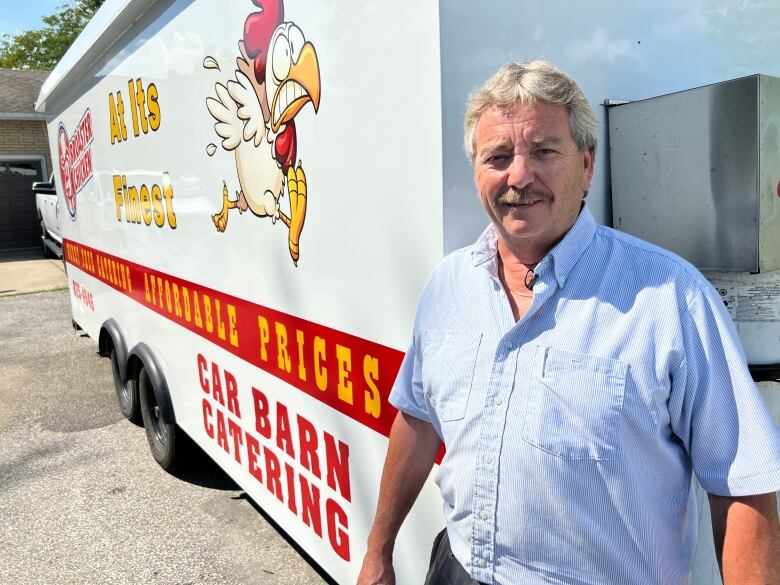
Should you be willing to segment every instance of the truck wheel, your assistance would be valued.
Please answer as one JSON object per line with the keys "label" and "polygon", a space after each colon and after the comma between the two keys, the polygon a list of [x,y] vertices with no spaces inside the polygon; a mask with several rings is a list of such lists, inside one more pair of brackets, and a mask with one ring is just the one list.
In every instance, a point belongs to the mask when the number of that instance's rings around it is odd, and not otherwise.
{"label": "truck wheel", "polygon": [[55,256],[46,244],[47,234],[43,223],[41,220],[41,243],[43,255],[46,259],[54,258]]}
{"label": "truck wheel", "polygon": [[153,457],[161,467],[167,471],[173,471],[181,462],[186,440],[184,435],[175,424],[167,423],[163,420],[155,394],[152,382],[145,367],[141,366],[137,378],[138,392],[140,400],[140,409],[149,445]]}
{"label": "truck wheel", "polygon": [[110,354],[110,358],[114,383],[117,395],[119,409],[123,416],[133,423],[140,426],[143,423],[141,414],[137,384],[130,380],[123,382],[121,378],[119,363],[116,350],[112,347]]}

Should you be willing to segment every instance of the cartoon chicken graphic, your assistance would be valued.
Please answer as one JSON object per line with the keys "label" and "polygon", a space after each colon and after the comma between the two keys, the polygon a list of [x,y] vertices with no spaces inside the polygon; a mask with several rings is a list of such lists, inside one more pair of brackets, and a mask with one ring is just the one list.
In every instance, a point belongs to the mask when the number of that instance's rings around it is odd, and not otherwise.
{"label": "cartoon chicken graphic", "polygon": [[[288,243],[290,255],[296,267],[300,256],[300,238],[306,214],[307,184],[302,165],[298,158],[295,117],[309,101],[317,113],[320,99],[320,77],[318,59],[314,48],[296,24],[284,21],[283,0],[251,0],[258,9],[246,18],[233,80],[215,84],[215,97],[206,98],[207,109],[216,121],[214,127],[224,150],[234,153],[240,190],[231,199],[227,181],[223,182],[223,202],[221,211],[211,216],[218,232],[225,232],[231,208],[242,213],[248,209],[257,217],[269,217],[274,225],[279,218],[289,230]],[[287,187],[290,208],[288,216],[280,208],[280,200]],[[219,69],[219,64],[211,57],[205,57],[204,68]],[[215,153],[216,145],[208,145],[209,156]]]}

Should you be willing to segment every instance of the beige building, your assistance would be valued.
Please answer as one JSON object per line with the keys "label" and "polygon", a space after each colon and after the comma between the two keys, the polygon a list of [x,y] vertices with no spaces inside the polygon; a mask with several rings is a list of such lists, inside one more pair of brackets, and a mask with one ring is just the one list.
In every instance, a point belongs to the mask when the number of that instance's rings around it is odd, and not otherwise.
{"label": "beige building", "polygon": [[34,112],[34,105],[42,84],[48,75],[49,71],[28,71],[0,69],[0,252],[18,248],[39,247],[41,230],[31,186],[34,181],[47,180],[52,171],[52,166],[44,115]]}

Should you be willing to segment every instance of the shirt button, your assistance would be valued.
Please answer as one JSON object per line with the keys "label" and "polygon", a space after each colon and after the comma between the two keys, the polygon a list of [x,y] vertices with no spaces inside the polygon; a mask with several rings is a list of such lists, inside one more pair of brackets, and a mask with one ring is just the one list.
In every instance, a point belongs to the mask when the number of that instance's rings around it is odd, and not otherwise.
{"label": "shirt button", "polygon": [[512,342],[510,341],[506,341],[505,343],[505,347],[507,350],[511,350],[513,346]]}
{"label": "shirt button", "polygon": [[480,510],[479,517],[484,520],[488,518],[489,516],[488,512],[484,510],[482,510],[481,512]]}
{"label": "shirt button", "polygon": [[496,406],[500,406],[503,402],[503,401],[500,397],[495,399],[495,404]]}
{"label": "shirt button", "polygon": [[477,560],[477,564],[482,567],[483,567],[486,565],[486,561],[485,560],[480,558],[480,559]]}
{"label": "shirt button", "polygon": [[493,459],[492,455],[490,454],[485,454],[483,458],[484,462],[488,464],[492,463]]}

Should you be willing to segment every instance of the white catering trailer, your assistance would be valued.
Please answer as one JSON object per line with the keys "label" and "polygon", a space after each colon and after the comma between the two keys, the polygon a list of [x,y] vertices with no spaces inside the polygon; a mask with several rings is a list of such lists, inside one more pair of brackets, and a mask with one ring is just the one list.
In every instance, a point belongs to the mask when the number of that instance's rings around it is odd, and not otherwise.
{"label": "white catering trailer", "polygon": [[[386,400],[410,337],[416,302],[429,273],[444,254],[473,241],[488,221],[474,193],[470,166],[462,150],[462,118],[467,94],[509,59],[549,59],[580,82],[602,121],[596,172],[588,203],[599,222],[613,225],[612,208],[626,210],[625,199],[613,204],[609,141],[609,107],[754,74],[780,77],[780,4],[708,0],[623,3],[510,0],[390,2],[342,0],[107,0],[42,88],[37,108],[48,114],[73,318],[112,360],[120,408],[129,419],[144,422],[153,455],[164,468],[174,466],[188,437],[205,450],[332,579],[342,584],[355,581],[373,515],[393,411]],[[780,362],[780,267],[764,262],[726,277],[728,297],[747,306],[755,295],[749,272],[760,272],[763,393],[775,415],[780,417],[780,387],[773,364]],[[424,575],[431,539],[442,524],[437,490],[431,479],[402,529],[395,556],[399,584],[418,583]],[[761,125],[769,160],[762,180],[761,209],[771,232],[780,222],[780,137]],[[702,585],[719,582],[702,495],[699,549],[691,582]],[[741,332],[756,333],[750,310],[742,312]]]}

